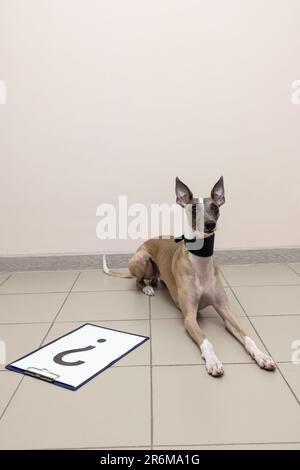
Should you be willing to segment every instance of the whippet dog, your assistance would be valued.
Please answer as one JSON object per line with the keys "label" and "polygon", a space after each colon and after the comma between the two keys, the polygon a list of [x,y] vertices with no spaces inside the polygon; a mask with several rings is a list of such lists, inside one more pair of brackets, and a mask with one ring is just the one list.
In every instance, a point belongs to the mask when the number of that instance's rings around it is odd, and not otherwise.
{"label": "whippet dog", "polygon": [[108,274],[124,277],[135,277],[137,286],[145,295],[152,296],[159,279],[165,284],[174,302],[183,314],[185,328],[200,349],[208,373],[215,377],[223,375],[223,365],[216,355],[212,343],[208,340],[198,324],[197,317],[199,310],[211,305],[221,317],[227,330],[242,344],[247,352],[257,363],[262,368],[268,370],[275,370],[275,364],[271,357],[262,352],[239,324],[232,312],[216,265],[213,258],[213,251],[215,232],[221,206],[225,203],[223,176],[214,186],[209,197],[203,199],[194,197],[190,189],[180,179],[176,178],[175,190],[178,204],[183,207],[185,220],[185,232],[181,238],[156,238],[150,239],[141,245],[134,256],[129,260],[129,268],[130,274],[110,272],[103,257],[103,269]]}

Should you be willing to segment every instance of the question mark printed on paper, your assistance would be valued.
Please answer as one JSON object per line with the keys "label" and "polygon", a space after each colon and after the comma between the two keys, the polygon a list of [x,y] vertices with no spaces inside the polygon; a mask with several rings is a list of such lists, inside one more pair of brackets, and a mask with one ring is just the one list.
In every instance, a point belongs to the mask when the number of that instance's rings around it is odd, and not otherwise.
{"label": "question mark printed on paper", "polygon": [[[60,353],[57,354],[53,359],[54,362],[60,365],[67,366],[77,366],[85,363],[85,361],[80,360],[73,362],[68,362],[63,359],[66,355],[72,354],[78,352],[82,352],[91,350],[95,348],[96,346],[89,345],[89,346],[82,348],[75,349],[64,351]],[[103,343],[106,342],[106,339],[102,338],[96,341],[99,343]]]}

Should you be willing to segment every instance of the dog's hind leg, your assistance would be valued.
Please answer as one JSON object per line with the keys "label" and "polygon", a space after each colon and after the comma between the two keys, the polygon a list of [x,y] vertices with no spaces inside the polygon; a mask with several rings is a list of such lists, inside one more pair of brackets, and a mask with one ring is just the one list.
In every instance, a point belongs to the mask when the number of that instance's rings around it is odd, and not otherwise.
{"label": "dog's hind leg", "polygon": [[[137,287],[145,294],[149,296],[154,296],[154,289],[157,285],[159,272],[157,266],[153,260],[150,254],[144,249],[139,249],[136,253],[129,261],[129,270],[132,275],[137,278],[136,283]],[[148,281],[147,285],[145,281]]]}

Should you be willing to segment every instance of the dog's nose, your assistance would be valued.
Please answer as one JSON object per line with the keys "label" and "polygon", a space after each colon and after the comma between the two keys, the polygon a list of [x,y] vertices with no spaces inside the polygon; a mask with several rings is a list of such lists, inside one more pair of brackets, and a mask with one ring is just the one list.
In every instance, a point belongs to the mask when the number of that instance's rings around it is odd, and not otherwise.
{"label": "dog's nose", "polygon": [[215,229],[216,225],[217,224],[213,221],[207,221],[205,224],[205,228],[209,231],[211,231]]}

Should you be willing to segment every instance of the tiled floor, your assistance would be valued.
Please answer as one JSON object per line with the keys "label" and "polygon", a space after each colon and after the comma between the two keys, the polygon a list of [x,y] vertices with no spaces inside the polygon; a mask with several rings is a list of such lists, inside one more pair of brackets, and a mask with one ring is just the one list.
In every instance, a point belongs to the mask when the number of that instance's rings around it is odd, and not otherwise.
{"label": "tiled floor", "polygon": [[235,339],[225,330],[219,317],[211,308],[205,308],[198,320],[225,366],[225,375],[217,380],[208,376],[198,349],[184,330],[180,313],[172,303],[165,289],[158,289],[154,298],[150,299],[136,290],[134,280],[111,278],[97,271],[32,272],[8,274],[0,273],[0,346],[6,345],[6,359],[7,363],[88,321],[112,328],[150,336],[151,340],[141,346],[77,391],[73,392],[5,370],[4,365],[0,365],[0,448],[69,448],[222,449],[300,449],[300,365],[294,364],[292,360],[300,360],[300,264],[249,265],[221,267],[225,286],[233,311],[242,325],[256,341],[258,345],[276,360],[278,367],[274,373],[260,370]]}

